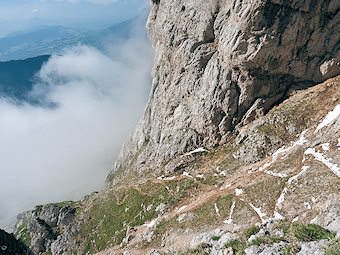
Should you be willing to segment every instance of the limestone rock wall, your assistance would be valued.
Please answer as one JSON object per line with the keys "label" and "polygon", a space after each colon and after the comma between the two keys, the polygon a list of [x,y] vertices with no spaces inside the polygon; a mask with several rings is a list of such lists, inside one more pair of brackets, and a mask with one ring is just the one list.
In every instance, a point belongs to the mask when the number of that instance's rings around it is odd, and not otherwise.
{"label": "limestone rock wall", "polygon": [[151,10],[147,24],[149,37],[155,50],[155,58],[152,73],[153,81],[151,94],[143,116],[137,126],[123,146],[118,159],[106,182],[112,182],[117,171],[143,171],[151,168],[155,169],[163,162],[198,147],[211,147],[224,143],[235,127],[244,125],[261,116],[287,96],[290,90],[303,86],[309,86],[340,73],[340,45],[339,41],[340,29],[339,0],[161,0],[151,0]]}

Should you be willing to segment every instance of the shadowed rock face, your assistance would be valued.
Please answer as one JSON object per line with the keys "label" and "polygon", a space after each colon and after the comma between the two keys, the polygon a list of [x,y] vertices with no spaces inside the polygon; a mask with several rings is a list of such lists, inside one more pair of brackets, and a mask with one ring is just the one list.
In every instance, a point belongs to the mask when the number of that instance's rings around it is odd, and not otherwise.
{"label": "shadowed rock face", "polygon": [[[75,209],[68,205],[46,204],[46,205],[39,207],[32,211],[25,212],[17,216],[17,223],[14,229],[14,231],[18,237],[24,240],[25,234],[30,236],[30,249],[34,252],[38,254],[44,253],[51,250],[55,254],[64,254],[65,249],[69,249],[75,246],[75,237],[77,233],[76,227],[70,225],[75,215]],[[60,235],[61,231],[65,235]],[[72,240],[69,239],[71,235]]]}
{"label": "shadowed rock face", "polygon": [[12,234],[8,234],[8,233],[0,229],[0,254],[3,255],[33,255],[33,254],[25,244],[21,241],[16,239]]}
{"label": "shadowed rock face", "polygon": [[222,144],[227,140],[228,134],[238,126],[244,125],[261,116],[287,96],[290,90],[300,87],[314,85],[340,73],[340,45],[338,41],[340,26],[339,4],[337,0],[294,0],[290,1],[276,0],[236,0],[230,1],[200,0],[153,1],[147,25],[149,36],[155,50],[155,61],[152,74],[153,78],[153,88],[143,116],[123,147],[112,172],[108,177],[107,182],[113,182],[115,172],[120,170],[143,171],[156,166],[169,159],[201,146],[211,147]]}

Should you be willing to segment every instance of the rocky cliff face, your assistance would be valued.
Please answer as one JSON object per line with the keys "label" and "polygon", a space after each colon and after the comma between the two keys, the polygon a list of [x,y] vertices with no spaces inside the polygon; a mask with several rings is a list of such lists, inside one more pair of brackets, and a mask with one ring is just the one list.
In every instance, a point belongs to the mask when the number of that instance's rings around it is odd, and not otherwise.
{"label": "rocky cliff face", "polygon": [[276,104],[282,101],[294,89],[315,84],[340,73],[340,48],[339,39],[340,23],[339,2],[335,0],[293,0],[289,1],[277,0],[235,0],[229,1],[217,0],[152,0],[150,13],[147,25],[149,36],[156,53],[153,71],[153,87],[145,112],[138,125],[124,145],[117,161],[107,181],[112,182],[119,171],[145,171],[151,168],[155,169],[168,160],[199,146],[211,147],[223,144],[229,139],[227,135],[237,127],[242,126],[263,115]]}

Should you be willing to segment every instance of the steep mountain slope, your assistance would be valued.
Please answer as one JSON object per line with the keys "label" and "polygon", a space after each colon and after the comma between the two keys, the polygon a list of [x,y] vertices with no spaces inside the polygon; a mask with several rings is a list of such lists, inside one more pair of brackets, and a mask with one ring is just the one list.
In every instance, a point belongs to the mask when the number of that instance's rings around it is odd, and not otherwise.
{"label": "steep mountain slope", "polygon": [[107,189],[89,195],[80,201],[38,206],[32,211],[19,215],[15,231],[17,236],[23,238],[36,253],[69,254],[166,254],[302,254],[320,253],[336,254],[340,252],[340,78],[339,51],[340,18],[338,1],[302,1],[258,0],[252,1],[152,0],[148,23],[149,35],[156,52],[153,74],[153,88],[145,112],[138,125],[122,148],[119,158],[107,180]]}
{"label": "steep mountain slope", "polygon": [[[242,238],[244,230],[255,224],[275,220],[271,225],[271,231],[290,228],[293,234],[298,230],[303,232],[294,239],[289,235],[269,236],[264,241],[260,234],[249,241],[243,240],[243,248],[253,245],[267,244],[274,245],[284,241],[284,245],[275,248],[283,250],[293,245],[298,251],[302,247],[309,247],[309,242],[325,238],[333,241],[316,242],[316,248],[321,250],[336,242],[334,231],[340,236],[340,152],[340,75],[314,87],[296,92],[281,104],[256,121],[238,130],[238,135],[230,135],[227,144],[209,150],[202,148],[180,156],[158,167],[158,171],[150,171],[141,175],[131,172],[114,185],[101,192],[92,194],[77,203],[70,202],[41,206],[20,216],[16,228],[18,237],[25,237],[33,250],[39,253],[50,250],[55,254],[93,254],[106,248],[114,246],[100,254],[120,254],[124,251],[130,251],[126,254],[148,254],[154,249],[165,251],[189,252],[185,254],[204,254],[201,245],[208,242],[213,242],[212,237],[227,235],[222,243],[203,248],[210,252],[214,249],[222,252],[226,243],[237,238]],[[308,225],[306,229],[300,223],[320,225],[332,231],[321,230],[315,225]],[[170,175],[166,175],[168,169],[176,166],[176,171]],[[308,235],[315,227],[318,236]],[[267,223],[259,226],[264,229],[268,228]],[[288,228],[291,221],[296,222]],[[199,251],[188,250],[190,247]]]}
{"label": "steep mountain slope", "polygon": [[147,25],[150,38],[156,53],[153,74],[153,88],[144,114],[135,130],[123,147],[118,160],[111,174],[108,178],[108,182],[112,181],[116,172],[122,170],[137,171],[141,172],[154,167],[176,156],[200,146],[214,146],[224,144],[228,138],[228,134],[237,126],[246,124],[265,113],[288,95],[288,91],[297,87],[309,86],[340,73],[339,57],[340,47],[339,41],[340,17],[338,1],[278,1],[261,0],[251,1],[218,1],[214,0],[184,1],[170,1],[151,1],[151,11]]}

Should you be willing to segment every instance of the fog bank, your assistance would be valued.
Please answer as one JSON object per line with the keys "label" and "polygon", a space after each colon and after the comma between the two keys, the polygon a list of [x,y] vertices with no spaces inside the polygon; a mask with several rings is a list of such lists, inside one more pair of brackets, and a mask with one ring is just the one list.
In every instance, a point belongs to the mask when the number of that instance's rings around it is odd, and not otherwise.
{"label": "fog bank", "polygon": [[150,75],[153,57],[153,52],[149,43],[144,35],[137,35],[123,45],[110,47],[103,53],[94,48],[81,45],[74,48],[67,49],[60,55],[51,57],[37,75],[38,82],[29,96],[36,101],[40,101],[40,106],[22,102],[16,102],[8,98],[0,98],[0,204],[0,228],[8,229],[18,213],[32,208],[38,204],[66,200],[76,200],[88,193],[103,188],[106,176],[110,170],[115,158],[123,141],[139,119],[144,109],[151,84]]}

